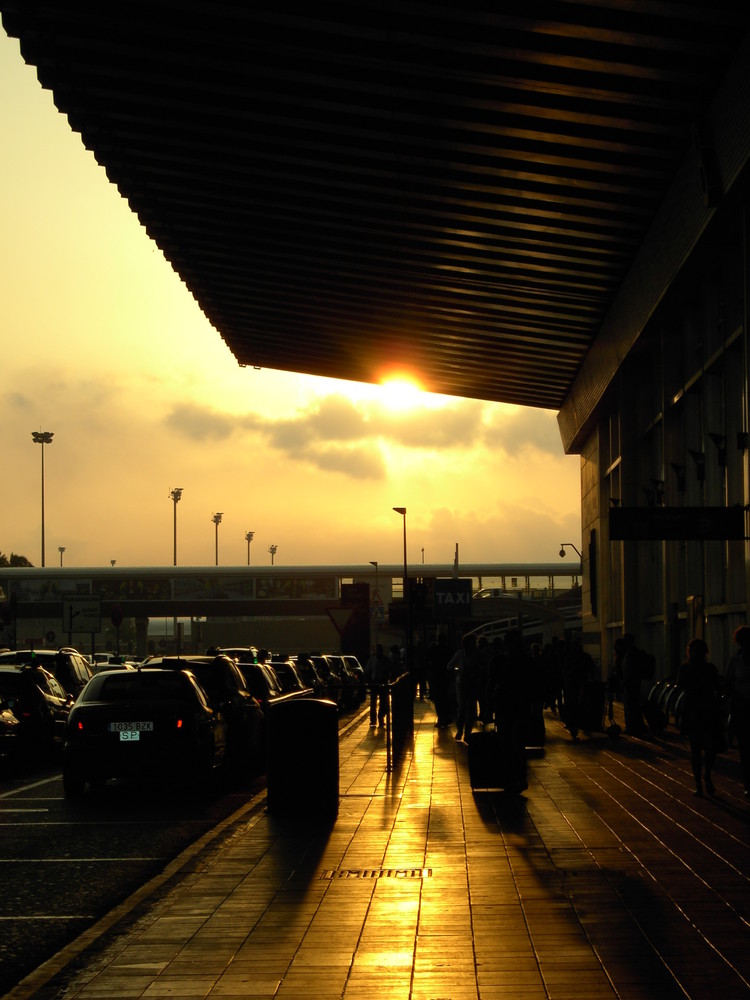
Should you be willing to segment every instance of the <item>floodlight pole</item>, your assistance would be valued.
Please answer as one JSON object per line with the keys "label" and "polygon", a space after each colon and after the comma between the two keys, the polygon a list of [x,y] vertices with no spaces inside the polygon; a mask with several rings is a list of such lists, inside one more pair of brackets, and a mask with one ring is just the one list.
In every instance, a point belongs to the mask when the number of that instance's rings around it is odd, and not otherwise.
{"label": "floodlight pole", "polygon": [[173,563],[175,567],[177,564],[177,504],[181,499],[183,488],[173,488],[170,492],[170,496],[173,501],[174,507],[173,532]]}
{"label": "floodlight pole", "polygon": [[406,527],[406,517],[407,509],[404,507],[394,507],[393,510],[402,516],[403,522],[403,597],[405,608],[405,633],[406,669],[411,670],[412,639],[411,620],[411,603],[408,588],[407,540]]}
{"label": "floodlight pole", "polygon": [[215,526],[215,563],[217,567],[219,565],[218,542],[218,527],[222,520],[223,512],[218,512],[213,514],[212,519]]}
{"label": "floodlight pole", "polygon": [[45,526],[45,484],[44,461],[44,445],[52,442],[54,432],[39,431],[31,432],[33,442],[41,445],[41,566],[45,567],[46,563]]}

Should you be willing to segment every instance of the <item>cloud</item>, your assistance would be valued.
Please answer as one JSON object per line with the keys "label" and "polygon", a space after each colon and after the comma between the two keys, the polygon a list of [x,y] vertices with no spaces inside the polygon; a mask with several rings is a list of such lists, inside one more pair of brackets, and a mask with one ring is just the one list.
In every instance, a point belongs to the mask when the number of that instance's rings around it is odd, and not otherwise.
{"label": "cloud", "polygon": [[475,401],[462,401],[445,407],[402,412],[389,410],[378,403],[369,409],[369,423],[379,436],[408,448],[435,449],[470,448],[482,436],[483,404]]}
{"label": "cloud", "polygon": [[484,439],[487,445],[493,448],[500,448],[510,455],[517,455],[530,448],[557,456],[561,456],[563,452],[556,416],[552,411],[527,408],[521,408],[510,411],[499,407],[491,413],[485,432]]}
{"label": "cloud", "polygon": [[227,440],[238,430],[239,426],[247,427],[247,417],[240,421],[233,415],[226,413],[220,413],[212,409],[196,404],[180,404],[167,414],[165,421],[166,426],[192,441],[202,441],[211,440],[218,441]]}
{"label": "cloud", "polygon": [[261,422],[257,427],[275,447],[293,454],[299,454],[300,449],[307,448],[317,442],[344,441],[364,441],[370,437],[370,429],[364,416],[351,401],[339,396],[327,396],[306,410],[300,411],[296,416],[282,420]]}
{"label": "cloud", "polygon": [[24,414],[27,411],[32,409],[34,404],[30,397],[18,392],[9,392],[2,395],[3,408],[15,412]]}
{"label": "cloud", "polygon": [[355,480],[371,479],[380,480],[386,476],[385,446],[404,448],[406,463],[421,457],[416,452],[459,452],[466,461],[473,461],[472,452],[476,447],[520,459],[532,449],[536,454],[563,456],[554,414],[547,411],[524,410],[472,400],[458,400],[446,406],[394,411],[379,402],[353,401],[341,394],[334,393],[315,399],[307,406],[280,418],[249,410],[233,413],[196,403],[179,403],[163,418],[166,427],[195,443],[209,442],[220,443],[248,433],[264,439],[268,446],[295,462],[300,462],[325,472],[339,473]]}
{"label": "cloud", "polygon": [[309,463],[324,471],[341,472],[354,479],[372,479],[381,480],[386,477],[386,465],[382,455],[379,451],[371,448],[327,448],[311,452],[305,457]]}

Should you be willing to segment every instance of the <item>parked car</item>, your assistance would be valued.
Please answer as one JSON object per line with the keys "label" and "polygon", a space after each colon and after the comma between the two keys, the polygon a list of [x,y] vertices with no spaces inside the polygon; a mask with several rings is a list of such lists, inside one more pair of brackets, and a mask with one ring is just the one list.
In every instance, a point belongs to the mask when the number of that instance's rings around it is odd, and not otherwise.
{"label": "parked car", "polygon": [[94,673],[100,672],[101,670],[117,668],[128,669],[135,669],[138,663],[133,659],[114,653],[101,653],[94,653],[92,665],[92,669]]}
{"label": "parked car", "polygon": [[301,676],[295,663],[292,659],[286,659],[284,660],[272,660],[269,665],[273,668],[282,690],[286,694],[311,694],[314,689],[306,684]]}
{"label": "parked car", "polygon": [[266,720],[260,703],[250,691],[236,661],[227,654],[201,656],[197,655],[153,657],[144,662],[144,670],[156,666],[175,669],[188,669],[192,671],[206,692],[211,703],[222,714],[228,726],[227,741],[227,763],[237,774],[254,775],[264,772],[266,761]]}
{"label": "parked car", "polygon": [[23,743],[23,753],[35,756],[43,756],[62,748],[66,722],[74,700],[52,674],[43,667],[34,665],[19,665],[4,661],[0,666],[0,703],[15,716],[19,724],[19,741]]}
{"label": "parked car", "polygon": [[233,646],[231,647],[213,647],[208,650],[206,655],[217,655],[221,654],[229,656],[236,660],[246,662],[257,662],[258,650],[255,646]]}
{"label": "parked car", "polygon": [[352,654],[344,654],[342,657],[348,669],[355,679],[358,690],[358,699],[357,704],[361,704],[366,699],[366,680],[363,667],[358,658]]}
{"label": "parked car", "polygon": [[351,711],[359,705],[361,698],[359,679],[351,669],[342,655],[336,654],[327,654],[326,659],[340,680],[340,705],[346,711]]}
{"label": "parked car", "polygon": [[149,669],[101,671],[93,677],[71,709],[66,727],[63,751],[63,783],[66,796],[75,796],[83,792],[86,781],[98,787],[109,778],[153,779],[205,784],[225,762],[228,726],[222,714],[213,706],[191,669],[153,668]]}
{"label": "parked car", "polygon": [[327,690],[327,684],[325,679],[319,672],[313,660],[309,654],[304,653],[297,656],[295,666],[298,673],[306,686],[312,690],[314,694],[319,697],[326,696]]}
{"label": "parked car", "polygon": [[82,653],[72,647],[61,647],[57,650],[43,649],[25,649],[0,652],[0,664],[34,665],[43,667],[56,678],[68,694],[76,698],[93,674],[92,665]]}
{"label": "parked car", "polygon": [[4,766],[13,765],[21,756],[22,748],[21,723],[14,713],[4,702],[0,700],[0,763]]}
{"label": "parked car", "polygon": [[265,713],[269,702],[279,698],[284,693],[278,678],[271,665],[267,664],[239,661],[238,665],[248,689],[260,704]]}
{"label": "parked car", "polygon": [[343,710],[346,706],[345,679],[341,672],[340,667],[331,656],[324,654],[317,654],[310,657],[318,673],[322,678],[325,685],[325,696],[336,703]]}

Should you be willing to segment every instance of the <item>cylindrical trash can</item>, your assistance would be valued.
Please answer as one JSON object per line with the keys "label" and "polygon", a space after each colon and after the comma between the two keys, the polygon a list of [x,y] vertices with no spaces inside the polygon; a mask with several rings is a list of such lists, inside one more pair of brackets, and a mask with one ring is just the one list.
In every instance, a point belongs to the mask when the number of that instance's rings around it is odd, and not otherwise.
{"label": "cylindrical trash can", "polygon": [[283,698],[268,704],[267,808],[270,814],[313,820],[332,820],[337,816],[339,804],[339,767],[338,708],[335,702],[324,699],[302,698]]}

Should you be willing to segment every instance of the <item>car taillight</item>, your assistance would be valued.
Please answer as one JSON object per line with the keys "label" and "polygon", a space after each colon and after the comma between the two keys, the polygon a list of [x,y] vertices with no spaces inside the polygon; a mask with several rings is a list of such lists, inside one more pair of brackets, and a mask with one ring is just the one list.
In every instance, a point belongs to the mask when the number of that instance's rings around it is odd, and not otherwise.
{"label": "car taillight", "polygon": [[176,727],[179,729],[182,728],[183,724],[183,720],[181,719],[177,719],[176,723]]}
{"label": "car taillight", "polygon": [[83,731],[84,726],[82,721],[78,721],[77,724],[77,728],[79,731]]}

